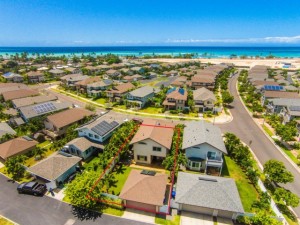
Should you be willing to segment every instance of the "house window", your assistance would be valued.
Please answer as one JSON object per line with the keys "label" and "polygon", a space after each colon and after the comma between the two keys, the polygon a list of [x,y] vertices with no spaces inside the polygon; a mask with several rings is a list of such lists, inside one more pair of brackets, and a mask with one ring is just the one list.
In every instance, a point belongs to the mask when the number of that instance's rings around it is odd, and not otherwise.
{"label": "house window", "polygon": [[153,151],[161,152],[161,147],[153,147]]}
{"label": "house window", "polygon": [[89,133],[88,132],[88,136],[92,138],[93,136],[93,134]]}
{"label": "house window", "polygon": [[147,156],[144,156],[138,155],[137,158],[139,161],[147,161]]}
{"label": "house window", "polygon": [[146,143],[144,142],[138,142],[138,144],[146,145]]}
{"label": "house window", "polygon": [[191,167],[194,168],[199,168],[201,164],[200,162],[191,162]]}
{"label": "house window", "polygon": [[208,152],[207,156],[209,160],[210,159],[216,159],[216,152]]}
{"label": "house window", "polygon": [[99,136],[98,135],[94,135],[96,139],[99,139]]}

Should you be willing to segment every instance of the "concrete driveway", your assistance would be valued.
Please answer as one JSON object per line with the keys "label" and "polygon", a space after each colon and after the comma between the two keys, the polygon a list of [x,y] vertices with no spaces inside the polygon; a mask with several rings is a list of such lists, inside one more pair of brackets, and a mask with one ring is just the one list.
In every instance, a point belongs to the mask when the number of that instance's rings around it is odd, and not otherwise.
{"label": "concrete driveway", "polygon": [[146,212],[138,210],[127,208],[129,209],[126,209],[122,217],[123,218],[136,221],[152,224],[155,224],[155,214],[153,213]]}
{"label": "concrete driveway", "polygon": [[181,225],[214,225],[213,218],[212,216],[203,215],[195,213],[186,212],[182,212],[181,215]]}

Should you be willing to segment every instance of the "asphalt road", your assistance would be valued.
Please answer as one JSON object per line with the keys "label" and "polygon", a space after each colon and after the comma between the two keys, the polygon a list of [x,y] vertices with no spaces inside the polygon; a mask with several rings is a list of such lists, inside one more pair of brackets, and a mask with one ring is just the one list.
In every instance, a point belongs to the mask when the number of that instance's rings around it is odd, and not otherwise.
{"label": "asphalt road", "polygon": [[103,225],[145,225],[147,224],[104,214],[97,213],[86,210],[76,209],[70,205],[47,196],[41,197],[37,197],[29,195],[18,194],[16,190],[17,183],[9,182],[6,176],[0,175],[0,214],[8,218],[21,225],[90,225],[94,224]]}
{"label": "asphalt road", "polygon": [[[295,180],[294,182],[283,186],[300,196],[300,174],[291,164],[281,153],[265,135],[262,130],[258,127],[246,110],[243,105],[239,98],[238,93],[236,88],[237,76],[235,76],[229,80],[229,90],[234,97],[234,102],[230,105],[234,108],[230,109],[233,117],[233,121],[229,123],[225,124],[218,125],[224,133],[227,132],[231,132],[237,135],[241,140],[247,144],[251,143],[250,147],[253,151],[260,162],[262,164],[271,159],[275,159],[283,162],[288,170],[292,172],[294,176]],[[294,208],[294,210],[300,219],[300,207]]]}

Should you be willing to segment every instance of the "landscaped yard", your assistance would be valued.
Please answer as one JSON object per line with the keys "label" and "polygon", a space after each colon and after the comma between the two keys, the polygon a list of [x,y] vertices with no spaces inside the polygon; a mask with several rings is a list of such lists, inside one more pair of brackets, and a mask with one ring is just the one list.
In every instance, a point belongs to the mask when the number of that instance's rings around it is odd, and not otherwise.
{"label": "landscaped yard", "polygon": [[0,225],[13,225],[15,224],[6,219],[0,216]]}
{"label": "landscaped yard", "polygon": [[38,162],[39,161],[46,158],[55,152],[54,150],[50,149],[52,145],[53,144],[49,141],[46,141],[37,145],[38,147],[46,149],[45,154],[44,152],[43,158],[42,158],[38,160],[37,161],[35,156],[34,156],[30,158],[27,159],[25,163],[26,166],[28,167],[32,166]]}
{"label": "landscaped yard", "polygon": [[263,128],[266,133],[271,137],[274,135],[273,133],[266,125],[262,125]]}
{"label": "landscaped yard", "polygon": [[115,179],[117,182],[114,186],[110,187],[109,192],[110,193],[115,195],[119,195],[127,179],[132,168],[123,165],[118,167],[116,166],[113,172],[111,173],[114,175]]}
{"label": "landscaped yard", "polygon": [[175,218],[174,219],[173,221],[167,220],[163,218],[160,217],[162,216],[156,216],[155,218],[155,222],[156,224],[167,225],[179,225],[180,223],[180,217],[181,216],[177,215],[173,217]]}
{"label": "landscaped yard", "polygon": [[151,107],[147,107],[145,108],[144,108],[138,111],[139,112],[141,112],[153,114],[162,113],[162,108]]}
{"label": "landscaped yard", "polygon": [[245,174],[237,164],[231,159],[227,156],[225,156],[224,167],[222,172],[222,176],[226,177],[230,177],[234,179],[235,179],[237,186],[241,199],[245,212],[252,212],[251,207],[254,201],[258,199],[258,195],[257,191],[254,186],[250,183]]}
{"label": "landscaped yard", "polygon": [[105,98],[99,98],[95,100],[94,101],[100,104],[104,104],[103,105],[108,102],[107,101]]}

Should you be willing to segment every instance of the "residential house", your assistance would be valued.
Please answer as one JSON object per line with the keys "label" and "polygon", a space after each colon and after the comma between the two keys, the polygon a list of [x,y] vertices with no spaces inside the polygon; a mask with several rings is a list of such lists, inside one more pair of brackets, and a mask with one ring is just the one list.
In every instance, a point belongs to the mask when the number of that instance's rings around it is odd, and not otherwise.
{"label": "residential house", "polygon": [[0,83],[0,95],[2,95],[2,93],[9,91],[21,90],[22,89],[29,89],[27,85],[20,83]]}
{"label": "residential house", "polygon": [[79,108],[71,108],[73,109],[68,109],[48,116],[45,120],[44,122],[45,128],[44,133],[51,137],[51,138],[55,139],[64,135],[69,127],[74,124],[78,124],[82,123],[82,121],[88,117],[92,116],[94,113],[85,109]]}
{"label": "residential house", "polygon": [[144,86],[144,87],[139,88],[132,91],[128,93],[127,98],[128,102],[136,104],[139,108],[143,108],[148,100],[154,96],[155,94],[155,89],[152,87],[148,86]]}
{"label": "residential house", "polygon": [[48,71],[52,76],[56,77],[60,77],[64,75],[65,73],[65,71],[58,69],[52,69]]}
{"label": "residential house", "polygon": [[187,166],[188,169],[198,171],[203,171],[209,174],[220,174],[223,166],[223,154],[227,154],[227,151],[223,141],[221,130],[217,127],[208,122],[202,121],[194,122],[186,122],[184,130],[182,148],[185,152],[188,161]]}
{"label": "residential house", "polygon": [[269,77],[268,73],[268,69],[269,67],[262,65],[256,65],[254,66],[249,70],[248,75],[248,79],[251,83],[256,81],[259,80],[263,81],[268,79]]}
{"label": "residential house", "polygon": [[187,100],[188,95],[186,90],[182,88],[177,88],[176,87],[169,89],[167,92],[166,98],[163,103],[163,105],[166,109],[171,110],[182,110],[185,108]]}
{"label": "residential house", "polygon": [[78,136],[81,137],[85,137],[94,142],[98,143],[102,143],[112,136],[113,132],[124,122],[118,118],[113,116],[112,114],[108,112],[107,114],[101,115],[97,118],[82,126],[76,129],[78,132]]}
{"label": "residential house", "polygon": [[20,115],[23,119],[26,123],[27,122],[31,119],[37,117],[58,111],[67,109],[72,107],[72,104],[68,102],[61,102],[63,103],[57,102],[43,102],[45,103],[41,103],[27,106],[21,107],[18,109],[20,113]]}
{"label": "residential house", "polygon": [[75,83],[85,80],[88,78],[89,78],[89,76],[80,74],[71,74],[63,76],[60,79],[64,85],[65,85],[72,88],[73,87],[75,87]]}
{"label": "residential house", "polygon": [[103,145],[95,142],[93,142],[88,139],[84,137],[78,137],[67,143],[64,147],[63,151],[76,156],[80,157],[84,160],[88,159],[89,158],[93,155],[95,154],[103,151],[104,147]]}
{"label": "residential house", "polygon": [[290,98],[292,99],[286,98],[274,98],[269,100],[268,101],[268,105],[266,106],[268,111],[268,113],[274,114],[278,114],[282,113],[282,110],[286,107],[292,106],[296,106],[296,107],[300,106],[300,98]]}
{"label": "residential house", "polygon": [[198,89],[204,87],[210,90],[213,90],[215,85],[215,77],[208,75],[196,75],[191,78],[191,87],[194,89]]}
{"label": "residential house", "polygon": [[113,102],[117,100],[120,100],[122,97],[123,95],[125,98],[126,93],[127,93],[131,90],[135,88],[135,86],[131,83],[124,83],[119,85],[118,85],[114,87],[113,86],[111,90],[107,90],[106,93],[109,100]]}
{"label": "residential house", "polygon": [[18,99],[26,97],[34,96],[39,95],[39,92],[35,90],[29,89],[18,89],[20,90],[8,91],[2,93],[2,94],[4,101],[10,101],[16,99]]}
{"label": "residential house", "polygon": [[298,93],[296,92],[277,91],[264,91],[262,97],[262,105],[265,105],[267,100],[268,102],[271,99],[277,98],[288,99],[299,99],[300,97]]}
{"label": "residential house", "polygon": [[18,137],[0,144],[0,162],[5,162],[8,158],[23,154],[24,154],[34,149],[38,143],[38,142],[35,141],[26,136],[22,137]]}
{"label": "residential house", "polygon": [[82,72],[80,68],[68,67],[69,68],[65,68],[65,70],[67,73],[74,74],[82,74]]}
{"label": "residential house", "polygon": [[58,98],[54,95],[50,94],[51,95],[42,95],[30,97],[21,98],[15,99],[11,101],[14,108],[17,109],[21,107],[32,105],[45,102],[56,101],[57,99]]}
{"label": "residential house", "polygon": [[98,97],[101,96],[101,93],[109,88],[113,83],[113,81],[109,79],[103,79],[103,80],[93,83],[87,85],[87,92],[88,96]]}
{"label": "residential house", "polygon": [[134,74],[134,71],[130,70],[132,69],[126,68],[122,68],[120,71],[125,74],[131,75],[130,76]]}
{"label": "residential house", "polygon": [[242,205],[238,190],[234,179],[230,178],[219,177],[215,177],[204,175],[181,172],[178,172],[178,176],[176,186],[176,193],[175,202],[179,204],[179,211],[184,212],[189,212],[207,215],[213,217],[220,217],[235,220],[239,215],[244,213],[243,205]]}
{"label": "residential house", "polygon": [[123,79],[129,82],[138,81],[143,79],[143,76],[136,74],[135,75],[129,76],[125,76]]}
{"label": "residential house", "polygon": [[16,132],[5,122],[0,122],[0,139],[5,135],[9,134],[10,135],[16,135]]}
{"label": "residential house", "polygon": [[[148,75],[149,79],[153,79],[158,77],[158,74],[154,72],[149,72]],[[144,77],[145,77],[145,76],[144,75]]]}
{"label": "residential house", "polygon": [[198,89],[193,91],[193,94],[194,106],[199,112],[203,112],[207,110],[213,110],[215,104],[217,100],[213,92],[209,90],[204,87]]}
{"label": "residential house", "polygon": [[82,93],[87,93],[87,87],[90,83],[91,84],[98,82],[102,80],[102,78],[98,76],[92,76],[94,77],[89,77],[83,80],[76,82],[75,84],[77,91],[80,91]]}
{"label": "residential house", "polygon": [[175,125],[172,123],[167,123],[149,119],[143,121],[143,124],[139,128],[139,129],[129,144],[133,145],[132,150],[134,154],[134,158],[135,162],[148,164],[155,163],[161,163],[170,151],[172,143],[172,139]]}
{"label": "residential house", "polygon": [[48,190],[57,188],[63,184],[69,176],[77,171],[79,166],[82,159],[80,157],[74,156],[64,153],[55,153],[47,158],[41,161],[26,170],[31,174],[38,180],[46,184]]}
{"label": "residential house", "polygon": [[171,81],[171,85],[177,87],[183,87],[187,81],[187,77],[183,76],[181,76],[177,78],[172,82]]}
{"label": "residential house", "polygon": [[44,80],[44,76],[43,72],[37,71],[31,71],[27,73],[28,79],[29,82],[32,83],[36,83],[43,82]]}
{"label": "residential house", "polygon": [[10,82],[19,83],[23,82],[24,79],[22,75],[11,72],[8,72],[4,74],[3,73],[2,77],[5,78],[6,81]]}
{"label": "residential house", "polygon": [[165,196],[168,176],[166,174],[151,172],[148,176],[148,171],[136,170],[131,170],[131,171],[125,183],[119,196],[124,202],[125,207],[130,208],[137,209],[149,212],[155,213],[159,213],[161,208],[165,203]]}
{"label": "residential house", "polygon": [[122,76],[120,72],[116,70],[112,69],[111,69],[107,71],[106,70],[106,75],[110,78],[114,78],[112,79],[118,78]]}
{"label": "residential house", "polygon": [[300,106],[299,104],[297,105],[292,106],[294,105],[285,106],[282,110],[281,112],[281,116],[283,117],[283,122],[284,124],[289,122],[295,119],[299,119],[300,117]]}
{"label": "residential house", "polygon": [[131,70],[140,74],[143,74],[145,71],[146,70],[142,67],[132,67]]}

